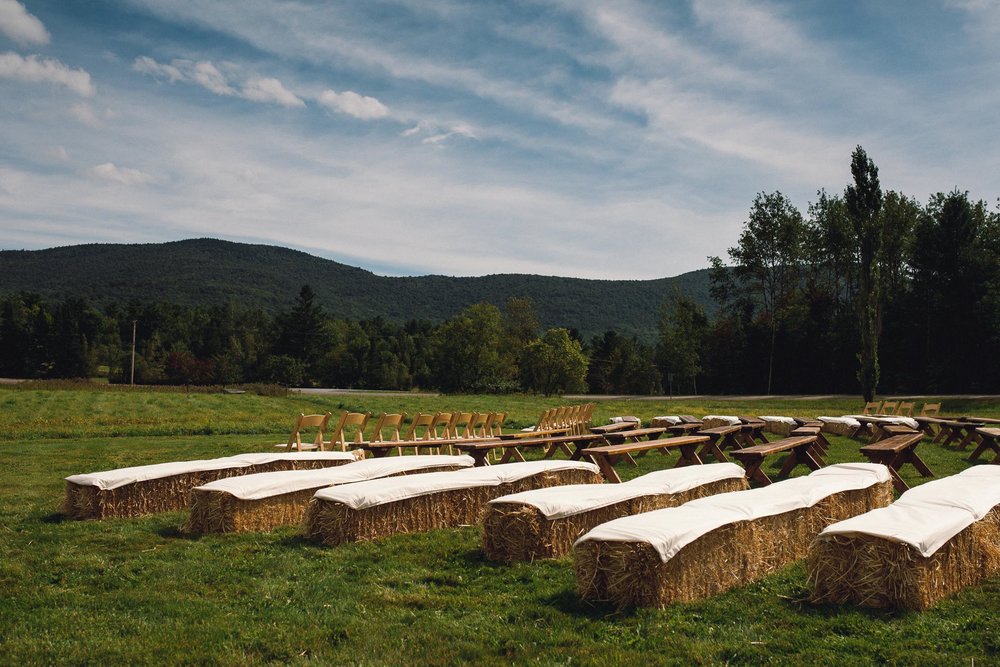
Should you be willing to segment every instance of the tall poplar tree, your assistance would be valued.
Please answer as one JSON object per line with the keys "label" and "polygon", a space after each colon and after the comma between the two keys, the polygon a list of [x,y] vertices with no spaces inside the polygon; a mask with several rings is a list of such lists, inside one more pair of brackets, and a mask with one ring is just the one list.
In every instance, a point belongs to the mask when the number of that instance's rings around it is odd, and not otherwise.
{"label": "tall poplar tree", "polygon": [[845,189],[844,198],[857,248],[858,290],[857,302],[860,342],[858,379],[866,402],[873,400],[880,377],[878,350],[882,326],[883,303],[881,287],[881,269],[884,242],[883,233],[883,221],[880,215],[883,199],[877,168],[859,144],[852,155],[851,170],[854,182]]}

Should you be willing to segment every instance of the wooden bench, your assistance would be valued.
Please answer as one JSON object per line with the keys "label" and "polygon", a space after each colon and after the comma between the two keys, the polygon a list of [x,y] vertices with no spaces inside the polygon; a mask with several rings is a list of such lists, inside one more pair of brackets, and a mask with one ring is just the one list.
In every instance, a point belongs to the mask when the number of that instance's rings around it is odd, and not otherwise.
{"label": "wooden bench", "polygon": [[706,436],[709,440],[704,447],[701,453],[702,457],[710,453],[718,462],[728,462],[728,459],[723,452],[724,448],[741,449],[743,446],[740,437],[743,425],[737,424],[738,425],[724,426],[698,430],[697,435],[702,436]]}
{"label": "wooden bench", "polygon": [[969,462],[974,462],[984,453],[988,450],[992,450],[995,454],[995,458],[990,463],[1000,465],[1000,428],[986,427],[977,429],[977,433],[980,439],[979,443],[976,449],[969,458]]}
{"label": "wooden bench", "polygon": [[934,442],[941,442],[942,446],[946,447],[954,442],[958,441],[957,448],[964,450],[976,437],[976,429],[985,426],[984,422],[960,420],[941,420],[938,424],[940,431]]}
{"label": "wooden bench", "polygon": [[582,450],[582,455],[595,462],[608,482],[617,483],[622,481],[614,469],[614,464],[623,459],[631,459],[631,454],[656,450],[668,455],[671,448],[680,448],[681,460],[674,467],[682,465],[701,464],[702,460],[697,453],[697,447],[710,441],[707,436],[686,436],[634,442],[629,442],[586,448]]}
{"label": "wooden bench", "polygon": [[814,454],[822,464],[823,461],[819,457],[819,455],[827,453],[830,447],[830,443],[826,438],[822,431],[821,421],[816,425],[809,425],[799,426],[789,432],[789,437],[800,436],[816,436],[816,445],[814,450]]}
{"label": "wooden bench", "polygon": [[519,431],[501,434],[498,437],[504,440],[527,439],[535,439],[545,437],[566,435],[570,433],[571,429],[567,427],[563,428],[548,429],[536,431]]}
{"label": "wooden bench", "polygon": [[900,424],[875,424],[873,433],[869,445],[895,435],[910,435],[921,431],[916,430],[908,426]]}
{"label": "wooden bench", "polygon": [[627,430],[622,430],[604,433],[603,437],[610,444],[619,444],[625,442],[639,442],[644,438],[652,440],[666,432],[667,427],[648,427],[644,428],[635,428]]}
{"label": "wooden bench", "polygon": [[675,435],[682,436],[697,432],[703,428],[703,424],[699,422],[684,422],[672,425],[667,427],[667,431]]}
{"label": "wooden bench", "polygon": [[865,446],[860,449],[861,453],[874,463],[881,463],[888,467],[893,478],[894,487],[901,493],[909,488],[899,475],[898,471],[901,466],[909,462],[925,477],[934,477],[933,473],[919,457],[915,451],[916,447],[926,435],[921,432],[916,432],[911,434],[895,435]]}
{"label": "wooden bench", "polygon": [[732,456],[738,460],[745,468],[748,479],[754,480],[763,485],[770,485],[773,481],[760,469],[767,456],[774,454],[789,451],[789,455],[778,474],[780,478],[786,477],[794,467],[801,464],[807,466],[812,470],[818,470],[823,466],[815,454],[814,449],[818,438],[814,435],[803,435],[790,437],[764,444],[760,444],[731,452]]}
{"label": "wooden bench", "polygon": [[[551,458],[555,452],[561,449],[573,460],[580,460],[582,456],[581,450],[591,444],[604,441],[603,435],[595,434],[576,434],[533,439],[521,438],[522,439],[462,441],[455,443],[455,448],[473,457],[476,467],[481,467],[489,464],[486,457],[492,449],[502,449],[504,453],[498,462],[502,464],[514,461],[522,462],[526,460],[521,452],[522,448],[545,448],[544,458]],[[570,450],[566,445],[574,445],[576,449]]]}
{"label": "wooden bench", "polygon": [[608,433],[633,429],[638,428],[637,422],[623,421],[599,426],[591,427],[589,432],[603,435]]}
{"label": "wooden bench", "polygon": [[741,427],[740,438],[745,446],[752,446],[758,443],[765,444],[768,440],[763,431],[767,425],[766,421],[750,416],[737,416],[741,421]]}

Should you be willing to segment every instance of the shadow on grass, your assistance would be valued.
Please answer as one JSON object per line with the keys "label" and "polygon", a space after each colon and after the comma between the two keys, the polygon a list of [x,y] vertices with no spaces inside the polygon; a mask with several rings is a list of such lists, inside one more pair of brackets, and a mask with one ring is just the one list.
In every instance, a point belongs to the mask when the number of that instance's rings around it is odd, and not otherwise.
{"label": "shadow on grass", "polygon": [[72,520],[71,517],[61,512],[56,512],[41,517],[41,522],[48,524],[57,524]]}
{"label": "shadow on grass", "polygon": [[172,525],[168,525],[155,530],[155,533],[161,537],[168,539],[177,539],[194,542],[198,541],[203,537],[202,533],[187,532],[182,526]]}
{"label": "shadow on grass", "polygon": [[799,598],[780,598],[780,604],[787,610],[793,613],[806,616],[832,620],[844,617],[855,617],[860,616],[870,621],[885,622],[913,617],[917,612],[901,609],[884,609],[864,606],[848,603],[839,604],[829,603],[813,603],[808,601],[807,593]]}
{"label": "shadow on grass", "polygon": [[597,620],[619,620],[635,616],[638,611],[637,609],[626,609],[620,610],[610,603],[604,602],[591,602],[583,600],[575,589],[565,589],[552,595],[541,598],[541,602],[568,615]]}

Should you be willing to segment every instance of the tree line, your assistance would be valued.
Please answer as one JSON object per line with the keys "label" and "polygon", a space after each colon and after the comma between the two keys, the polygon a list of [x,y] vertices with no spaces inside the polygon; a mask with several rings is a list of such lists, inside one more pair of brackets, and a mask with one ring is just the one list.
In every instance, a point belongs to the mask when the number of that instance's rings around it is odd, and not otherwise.
{"label": "tree line", "polygon": [[437,389],[448,392],[589,392],[598,394],[775,393],[942,393],[995,392],[1000,382],[1000,212],[958,190],[932,195],[925,205],[902,193],[882,190],[877,167],[859,146],[852,157],[852,180],[839,195],[820,190],[804,216],[780,191],[756,196],[735,246],[727,250],[728,262],[712,256],[712,294],[722,308],[712,320],[696,302],[679,291],[664,295],[657,333],[646,340],[609,330],[586,341],[570,326],[541,331],[532,299],[511,296],[502,307],[487,303],[474,304],[444,322],[338,318],[322,309],[309,285],[304,285],[289,308],[275,315],[237,305],[195,306],[146,301],[97,307],[79,297],[52,302],[24,292],[0,297],[0,376],[27,378],[89,377],[106,367],[110,382],[143,384],[228,385],[254,382],[376,389]]}

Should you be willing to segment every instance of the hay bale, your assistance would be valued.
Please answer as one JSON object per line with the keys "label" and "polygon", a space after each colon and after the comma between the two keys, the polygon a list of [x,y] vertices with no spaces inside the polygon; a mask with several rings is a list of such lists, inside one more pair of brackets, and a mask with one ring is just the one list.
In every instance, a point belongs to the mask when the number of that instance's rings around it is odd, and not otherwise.
{"label": "hay bale", "polygon": [[[844,488],[838,491],[828,481],[816,480],[817,488],[810,489],[808,477],[776,483],[769,487],[708,497],[687,504],[605,524],[578,541],[574,547],[574,563],[580,595],[586,600],[611,602],[618,607],[662,607],[673,603],[694,601],[759,579],[807,555],[811,540],[827,523],[865,512],[867,508],[891,501],[892,487],[887,474],[862,488]],[[801,498],[801,502],[789,503],[789,497]],[[782,484],[791,495],[783,498]]]}
{"label": "hay bale", "polygon": [[907,492],[892,506],[831,526],[812,543],[807,566],[812,601],[819,603],[848,603],[879,608],[927,609],[944,598],[1000,572],[1000,469],[990,470],[991,466],[980,466],[948,478],[928,483]]}
{"label": "hay bale", "polygon": [[[337,496],[329,491],[320,491],[309,504],[305,520],[305,535],[312,540],[331,546],[346,542],[374,540],[398,533],[423,532],[438,528],[472,525],[479,522],[488,502],[501,496],[539,488],[568,484],[598,484],[604,481],[595,465],[576,462],[536,461],[527,463],[506,464],[450,473],[447,480],[439,474],[441,491],[430,491],[424,480],[415,480],[414,488],[401,490],[397,499],[386,502],[380,500],[357,508],[348,503],[324,496]],[[516,466],[529,473],[515,478],[501,469],[512,469]],[[362,483],[351,487],[353,492],[365,493]],[[491,471],[497,476],[491,480]]]}
{"label": "hay bale", "polygon": [[714,415],[707,415],[702,418],[703,428],[706,429],[724,426],[729,426],[738,425],[742,423],[738,416]]}
{"label": "hay bale", "polygon": [[[483,549],[485,556],[491,560],[506,562],[531,561],[537,558],[558,558],[571,552],[573,543],[581,536],[599,524],[622,517],[680,505],[694,499],[716,494],[748,489],[744,476],[713,480],[682,491],[672,492],[667,485],[642,487],[639,494],[614,503],[575,513],[550,517],[530,502],[505,502],[503,497],[489,504],[484,520]],[[618,494],[627,484],[599,488]]]}
{"label": "hay bale", "polygon": [[782,436],[788,436],[798,425],[794,419],[782,416],[760,416],[759,419],[765,422],[765,430],[769,432]]}
{"label": "hay bale", "polygon": [[837,435],[841,435],[850,437],[855,435],[862,427],[861,423],[850,417],[835,417],[821,416],[816,418],[823,423],[822,431]]}
{"label": "hay bale", "polygon": [[189,491],[194,487],[228,477],[274,471],[315,469],[342,465],[354,461],[354,455],[338,452],[298,454],[251,454],[215,459],[150,465],[67,477],[62,512],[71,518],[84,519],[126,518],[186,508]]}
{"label": "hay bale", "polygon": [[305,471],[282,472],[240,477],[238,485],[222,481],[192,489],[189,504],[191,511],[186,527],[186,531],[194,533],[268,531],[280,526],[301,524],[310,500],[317,490],[337,485],[390,477],[435,472],[447,472],[471,468],[475,462],[470,456],[426,455],[372,459],[320,473]]}

